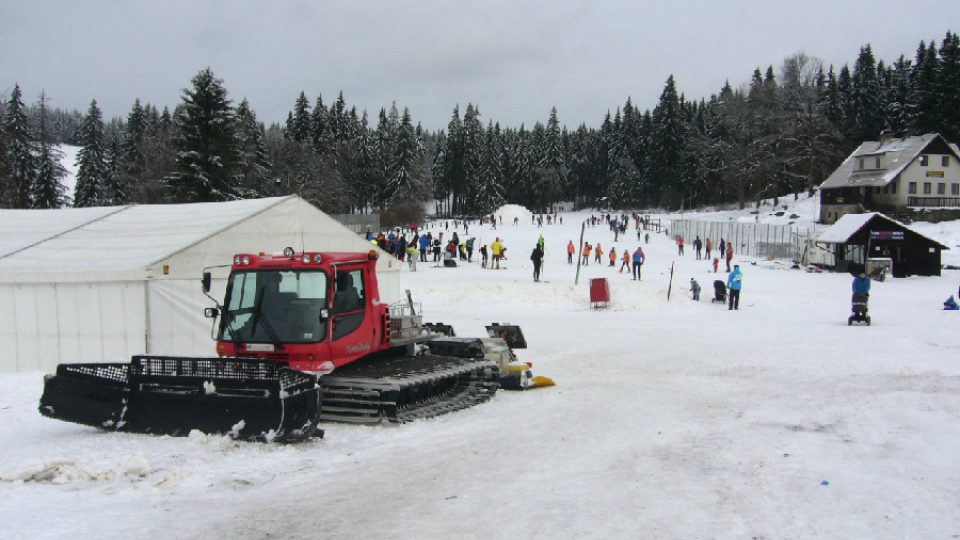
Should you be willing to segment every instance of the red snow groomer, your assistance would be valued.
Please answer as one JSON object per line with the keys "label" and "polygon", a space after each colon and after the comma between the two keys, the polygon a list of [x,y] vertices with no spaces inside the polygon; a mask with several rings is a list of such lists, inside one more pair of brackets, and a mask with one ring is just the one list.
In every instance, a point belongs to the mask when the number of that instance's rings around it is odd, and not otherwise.
{"label": "red snow groomer", "polygon": [[[135,356],[129,364],[60,364],[55,375],[47,375],[39,410],[45,416],[116,431],[184,435],[195,429],[213,433],[228,433],[242,439],[297,440],[323,433],[316,428],[320,420],[360,423],[399,422],[436,415],[481,403],[491,398],[499,387],[520,389],[553,384],[546,377],[532,377],[529,364],[519,363],[512,349],[527,346],[519,326],[491,324],[487,338],[456,338],[450,326],[425,324],[408,292],[407,302],[391,306],[381,303],[376,268],[377,253],[296,252],[288,247],[281,255],[238,254],[233,259],[223,304],[205,311],[214,320],[217,358]],[[212,275],[205,271],[201,284],[209,297]]]}

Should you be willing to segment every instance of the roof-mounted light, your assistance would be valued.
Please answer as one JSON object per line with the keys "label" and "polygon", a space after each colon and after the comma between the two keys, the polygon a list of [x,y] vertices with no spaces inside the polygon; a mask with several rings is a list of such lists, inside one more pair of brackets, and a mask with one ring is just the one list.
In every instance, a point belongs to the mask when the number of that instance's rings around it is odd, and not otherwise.
{"label": "roof-mounted light", "polygon": [[295,250],[291,247],[285,247],[283,251],[283,255],[290,259],[293,259],[295,255]]}
{"label": "roof-mounted light", "polygon": [[310,255],[305,253],[305,254],[302,255],[301,259],[302,263],[307,264],[309,264],[311,260],[311,259]]}
{"label": "roof-mounted light", "polygon": [[378,251],[373,249],[368,252],[368,257],[370,260],[374,260],[378,259]]}
{"label": "roof-mounted light", "polygon": [[234,265],[238,265],[241,263],[241,259],[240,255],[235,255],[233,259],[233,263]]}
{"label": "roof-mounted light", "polygon": [[322,261],[322,256],[319,254],[315,254],[313,257],[313,262],[317,264],[320,264]]}
{"label": "roof-mounted light", "polygon": [[251,261],[249,256],[244,255],[243,257],[242,255],[241,263],[244,265],[249,265]]}

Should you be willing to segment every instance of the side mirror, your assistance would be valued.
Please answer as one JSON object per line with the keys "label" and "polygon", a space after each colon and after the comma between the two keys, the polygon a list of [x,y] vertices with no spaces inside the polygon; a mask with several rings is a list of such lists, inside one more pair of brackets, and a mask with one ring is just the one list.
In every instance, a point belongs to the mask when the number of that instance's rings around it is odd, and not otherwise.
{"label": "side mirror", "polygon": [[202,289],[204,293],[209,293],[211,288],[212,276],[210,272],[204,272],[202,276],[201,285],[202,283]]}
{"label": "side mirror", "polygon": [[204,312],[204,316],[211,319],[216,318],[219,314],[219,309],[215,308],[205,308]]}
{"label": "side mirror", "polygon": [[330,313],[328,309],[324,308],[320,310],[319,314],[319,318],[320,322],[323,322],[329,319]]}

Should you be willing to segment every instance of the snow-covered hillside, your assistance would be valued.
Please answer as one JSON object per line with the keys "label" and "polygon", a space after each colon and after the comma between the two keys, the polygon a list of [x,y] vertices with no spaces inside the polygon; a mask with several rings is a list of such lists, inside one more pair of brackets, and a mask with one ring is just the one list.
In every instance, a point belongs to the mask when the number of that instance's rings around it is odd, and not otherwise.
{"label": "snow-covered hillside", "polygon": [[63,144],[57,146],[58,150],[63,154],[60,163],[67,172],[66,176],[62,180],[65,190],[64,191],[68,205],[72,206],[74,197],[77,172],[78,168],[77,163],[77,158],[81,147]]}
{"label": "snow-covered hillside", "polygon": [[[415,273],[404,270],[403,283],[423,305],[425,320],[452,324],[460,336],[478,335],[494,320],[521,325],[530,347],[517,353],[558,386],[521,393],[499,392],[491,403],[402,427],[325,425],[326,438],[294,446],[240,443],[221,437],[170,438],[108,433],[43,418],[35,411],[42,388],[42,373],[0,374],[0,526],[6,538],[150,537],[437,538],[954,538],[960,531],[960,470],[955,463],[960,441],[960,367],[956,337],[960,312],[941,311],[941,303],[958,289],[960,271],[874,283],[870,301],[872,327],[848,327],[850,275],[808,273],[778,262],[738,259],[745,276],[740,310],[709,302],[717,275],[688,248],[683,258],[665,235],[652,235],[640,281],[594,260],[579,272],[566,262],[565,245],[578,237],[586,213],[564,213],[562,225],[505,224],[469,227],[482,245],[499,235],[510,249],[506,270],[485,270],[474,262],[452,270],[421,263]],[[609,310],[589,310],[588,282],[606,277],[613,298]],[[533,283],[529,254],[540,234],[546,238],[545,282]],[[586,228],[588,242],[633,251],[636,240],[615,242],[605,226]],[[936,226],[955,246],[960,223]],[[692,277],[705,289],[699,303],[691,300],[688,289]],[[753,217],[748,211],[713,215],[720,219]],[[433,223],[434,229],[453,231],[453,221]]]}

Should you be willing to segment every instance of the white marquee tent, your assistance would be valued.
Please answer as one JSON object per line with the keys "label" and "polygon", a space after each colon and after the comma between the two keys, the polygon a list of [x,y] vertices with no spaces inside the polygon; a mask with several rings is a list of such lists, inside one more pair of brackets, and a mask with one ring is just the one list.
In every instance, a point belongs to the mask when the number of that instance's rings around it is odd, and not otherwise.
{"label": "white marquee tent", "polygon": [[[203,318],[203,309],[213,304],[200,290],[199,279],[205,267],[229,264],[234,253],[280,252],[285,247],[322,251],[368,251],[372,244],[297,196],[215,203],[167,205],[137,205],[80,209],[0,211],[0,337],[0,372],[50,370],[62,362],[127,361],[132,354],[214,355],[210,320]],[[382,301],[390,302],[400,299],[397,261],[382,253],[378,265]],[[228,267],[214,268],[213,297],[222,298]]]}

